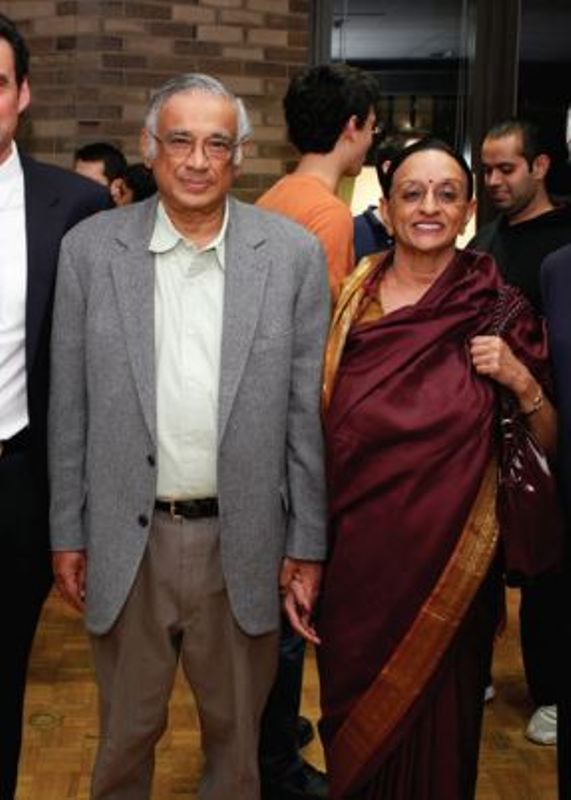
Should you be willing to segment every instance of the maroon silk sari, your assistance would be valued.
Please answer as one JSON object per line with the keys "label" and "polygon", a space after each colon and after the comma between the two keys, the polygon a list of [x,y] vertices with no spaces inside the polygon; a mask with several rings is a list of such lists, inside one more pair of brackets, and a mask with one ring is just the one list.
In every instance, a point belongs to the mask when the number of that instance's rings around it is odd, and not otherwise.
{"label": "maroon silk sari", "polygon": [[[453,558],[454,552],[474,508],[493,456],[495,397],[494,382],[479,377],[472,368],[468,345],[473,336],[490,332],[501,279],[490,257],[465,251],[457,256],[418,302],[371,322],[353,325],[346,338],[325,419],[328,467],[331,553],[325,576],[319,619],[322,644],[318,651],[323,715],[321,726],[333,798],[352,797],[373,800],[469,800],[474,791],[484,686],[499,612],[497,571],[491,554],[458,621],[457,630],[443,652],[423,653],[422,615]],[[348,782],[340,745],[359,703],[361,715],[371,686],[403,647],[413,628],[417,636],[407,668],[414,671],[414,647],[418,647],[418,664],[433,660],[426,676],[419,670],[418,692],[397,700],[402,708],[373,754],[365,755]],[[545,377],[546,355],[543,330],[531,314],[520,317],[506,337],[511,347],[541,381]],[[362,279],[361,290],[376,291],[380,275],[391,257],[390,253]],[[449,577],[445,603],[454,603],[455,577]],[[369,712],[377,715],[382,704]]]}

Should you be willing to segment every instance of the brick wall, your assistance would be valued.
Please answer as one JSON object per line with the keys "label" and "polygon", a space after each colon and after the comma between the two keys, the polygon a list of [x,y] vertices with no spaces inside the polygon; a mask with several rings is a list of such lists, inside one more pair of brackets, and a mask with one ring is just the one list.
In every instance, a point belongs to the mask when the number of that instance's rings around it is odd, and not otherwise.
{"label": "brick wall", "polygon": [[171,76],[182,72],[199,71],[217,76],[244,99],[254,125],[254,135],[238,186],[241,197],[253,200],[284,171],[295,155],[286,141],[280,102],[292,74],[309,61],[310,0],[59,0],[0,0],[0,10],[15,20],[26,37],[32,54],[31,76],[32,106],[20,131],[20,140],[30,153],[49,162],[71,166],[73,151],[82,144],[103,139],[121,146],[130,160],[139,160],[138,137],[149,92]]}

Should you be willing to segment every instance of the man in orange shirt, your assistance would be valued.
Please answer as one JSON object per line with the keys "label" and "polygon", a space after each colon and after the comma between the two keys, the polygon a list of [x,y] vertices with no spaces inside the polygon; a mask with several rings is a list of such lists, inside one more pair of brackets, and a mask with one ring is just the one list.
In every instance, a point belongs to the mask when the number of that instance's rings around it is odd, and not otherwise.
{"label": "man in orange shirt", "polygon": [[[325,252],[332,297],[336,301],[343,278],[354,268],[354,224],[350,208],[334,194],[343,176],[355,177],[359,174],[376,130],[376,105],[380,89],[374,77],[358,69],[344,65],[323,65],[307,69],[292,80],[283,102],[289,138],[302,156],[294,172],[282,178],[259,199],[258,203],[262,208],[288,216],[317,236]],[[309,721],[299,716],[304,650],[303,640],[295,634],[284,620],[280,643],[279,670],[262,721],[260,747],[260,768],[263,800],[323,800],[329,796],[326,777],[300,756],[299,748],[314,736]]]}
{"label": "man in orange shirt", "polygon": [[341,282],[354,265],[353,237],[353,219],[349,208],[335,194],[342,177],[354,177],[359,174],[376,130],[376,104],[379,93],[378,84],[372,76],[356,68],[338,64],[312,67],[295,77],[291,82],[283,102],[289,138],[302,156],[294,172],[282,178],[259,199],[258,204],[265,209],[283,214],[298,222],[317,236],[325,250],[333,298],[337,297]]}

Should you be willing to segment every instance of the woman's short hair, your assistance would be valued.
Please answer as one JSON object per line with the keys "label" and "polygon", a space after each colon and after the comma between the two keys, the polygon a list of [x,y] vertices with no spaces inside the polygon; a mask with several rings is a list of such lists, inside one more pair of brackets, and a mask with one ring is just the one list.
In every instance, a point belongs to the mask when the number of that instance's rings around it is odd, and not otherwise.
{"label": "woman's short hair", "polygon": [[471,200],[474,193],[474,178],[471,170],[468,164],[462,155],[444,141],[436,138],[427,137],[416,142],[402,149],[393,159],[386,174],[383,189],[387,198],[390,197],[394,175],[400,166],[411,156],[417,153],[427,151],[438,151],[443,152],[449,156],[460,166],[467,180],[467,200]]}

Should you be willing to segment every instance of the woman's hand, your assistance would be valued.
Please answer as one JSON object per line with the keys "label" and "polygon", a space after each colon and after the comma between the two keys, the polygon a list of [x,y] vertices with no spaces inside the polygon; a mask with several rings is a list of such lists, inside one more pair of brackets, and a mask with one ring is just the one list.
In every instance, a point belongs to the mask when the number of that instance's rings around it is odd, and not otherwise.
{"label": "woman's hand", "polygon": [[523,403],[529,394],[530,404],[541,389],[525,365],[515,356],[507,343],[500,336],[475,336],[470,343],[470,351],[473,365],[477,373],[491,378],[512,391]]}
{"label": "woman's hand", "polygon": [[522,412],[526,417],[527,424],[548,454],[555,455],[557,432],[557,417],[554,409],[549,400],[544,396],[540,385],[527,368],[513,353],[509,345],[498,336],[475,336],[470,343],[470,352],[473,365],[478,374],[491,378],[512,391],[517,399]]}

